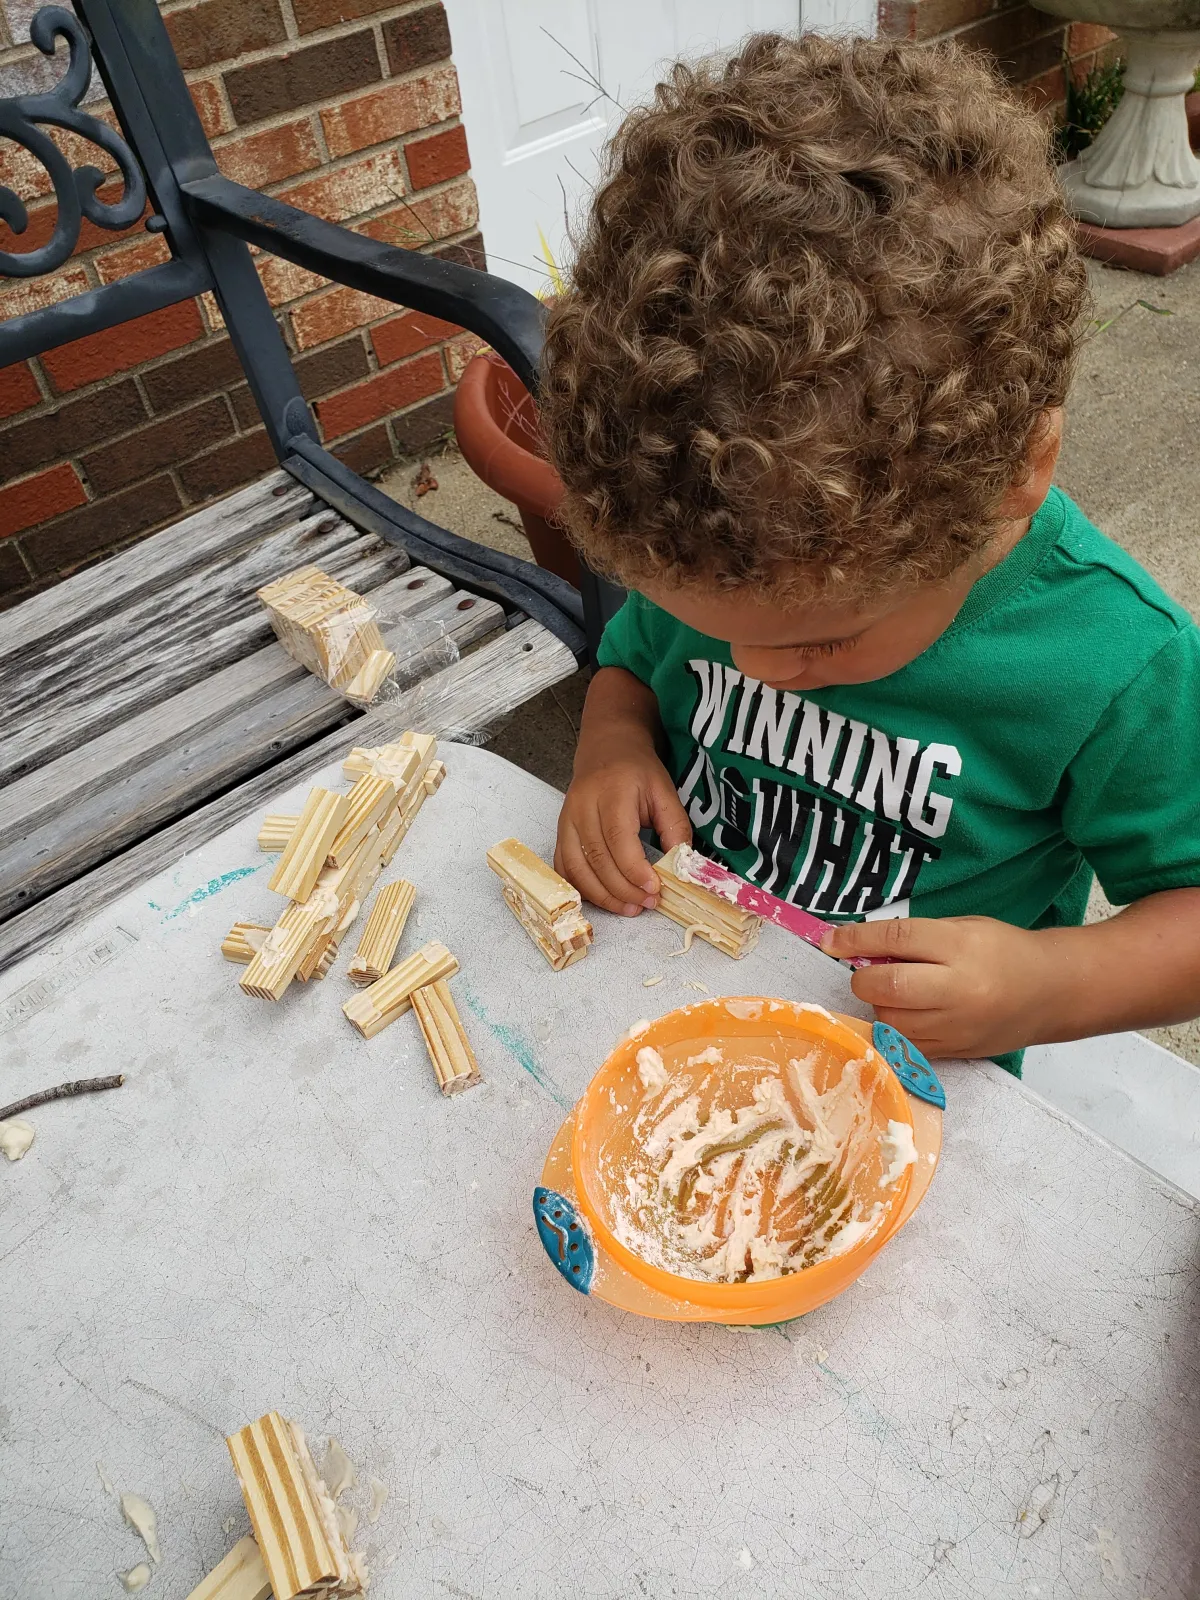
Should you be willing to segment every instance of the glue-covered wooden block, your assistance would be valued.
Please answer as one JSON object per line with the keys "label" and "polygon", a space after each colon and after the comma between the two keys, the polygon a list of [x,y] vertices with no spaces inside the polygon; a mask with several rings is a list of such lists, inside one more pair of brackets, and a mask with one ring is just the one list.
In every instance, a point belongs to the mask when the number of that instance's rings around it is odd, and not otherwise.
{"label": "glue-covered wooden block", "polygon": [[301,1429],[276,1412],[271,1412],[226,1439],[263,1562],[276,1600],[314,1600],[319,1597],[353,1597],[365,1593],[367,1574],[362,1560],[350,1552],[338,1524],[334,1502],[316,1469]]}
{"label": "glue-covered wooden block", "polygon": [[511,838],[494,845],[487,853],[488,865],[499,876],[506,903],[554,969],[560,970],[584,957],[593,937],[592,927],[583,915],[581,897],[578,891],[519,840]]}
{"label": "glue-covered wooden block", "polygon": [[348,972],[351,981],[360,987],[372,984],[384,976],[389,969],[415,899],[415,886],[400,878],[379,891]]}
{"label": "glue-covered wooden block", "polygon": [[728,955],[739,959],[756,946],[762,924],[761,918],[714,893],[682,878],[676,870],[677,856],[687,846],[677,846],[656,862],[654,868],[661,885],[657,911]]}
{"label": "glue-covered wooden block", "polygon": [[348,805],[341,828],[330,844],[327,856],[327,864],[334,867],[344,865],[370,830],[383,821],[397,801],[397,788],[389,779],[366,774],[355,782],[348,797]]}
{"label": "glue-covered wooden block", "polygon": [[454,1095],[481,1082],[477,1062],[463,1026],[448,985],[445,979],[413,991],[412,1003],[440,1089],[444,1095]]}
{"label": "glue-covered wooden block", "polygon": [[433,940],[343,1006],[346,1017],[365,1039],[372,1038],[410,1008],[414,991],[451,976],[459,970],[459,962],[442,943]]}

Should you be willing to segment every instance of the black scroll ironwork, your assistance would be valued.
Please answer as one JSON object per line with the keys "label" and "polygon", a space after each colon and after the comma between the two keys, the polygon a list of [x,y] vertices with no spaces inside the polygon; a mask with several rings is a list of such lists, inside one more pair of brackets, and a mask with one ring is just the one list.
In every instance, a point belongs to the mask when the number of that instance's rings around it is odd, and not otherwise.
{"label": "black scroll ironwork", "polygon": [[[86,33],[76,17],[61,6],[47,6],[34,15],[29,38],[45,56],[53,57],[59,37],[68,41],[70,55],[66,74],[50,92],[0,99],[0,138],[9,138],[26,149],[45,167],[52,181],[59,211],[52,236],[42,247],[26,252],[0,252],[0,277],[36,277],[55,269],[70,257],[78,242],[83,216],[101,228],[116,231],[130,227],[141,216],[146,204],[146,183],[140,167],[125,141],[101,120],[78,108],[91,80],[91,53]],[[97,192],[107,176],[92,164],[74,169],[40,125],[57,127],[74,133],[105,150],[117,163],[123,183],[123,194],[113,204],[100,201]],[[0,185],[0,217],[18,237],[29,225],[27,206],[13,190]]]}

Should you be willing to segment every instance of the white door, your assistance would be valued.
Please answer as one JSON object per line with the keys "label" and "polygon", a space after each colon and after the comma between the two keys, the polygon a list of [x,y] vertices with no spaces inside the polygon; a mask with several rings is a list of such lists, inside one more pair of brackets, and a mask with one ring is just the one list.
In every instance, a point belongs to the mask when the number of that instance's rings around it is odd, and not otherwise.
{"label": "white door", "polygon": [[873,33],[876,0],[446,0],[489,269],[536,290],[548,281],[540,236],[544,236],[556,262],[569,260],[568,222],[582,207],[595,180],[603,141],[628,107],[650,96],[664,63],[733,48],[747,33],[770,30],[793,32],[801,25],[823,29]]}

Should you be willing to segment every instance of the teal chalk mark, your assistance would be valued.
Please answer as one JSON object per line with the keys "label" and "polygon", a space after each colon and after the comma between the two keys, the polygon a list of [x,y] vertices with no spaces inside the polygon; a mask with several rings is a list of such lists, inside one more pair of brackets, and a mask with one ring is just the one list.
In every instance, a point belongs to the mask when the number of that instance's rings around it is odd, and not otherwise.
{"label": "teal chalk mark", "polygon": [[466,989],[464,996],[469,1010],[490,1029],[495,1038],[544,1091],[564,1109],[571,1109],[573,1102],[543,1070],[539,1065],[532,1044],[515,1029],[506,1024],[494,1021],[487,1013],[483,1006],[470,991]]}
{"label": "teal chalk mark", "polygon": [[[205,884],[197,888],[175,907],[163,914],[163,921],[173,920],[184,914],[192,907],[199,905],[221,893],[232,884],[256,873],[261,870],[261,866],[248,866],[232,870],[210,880]],[[163,909],[153,902],[149,902],[151,908],[157,910]]]}
{"label": "teal chalk mark", "polygon": [[833,1380],[845,1399],[847,1410],[868,1436],[880,1441],[887,1440],[891,1430],[888,1420],[880,1413],[860,1387],[851,1379],[835,1370],[824,1361],[818,1360],[816,1364],[820,1370]]}

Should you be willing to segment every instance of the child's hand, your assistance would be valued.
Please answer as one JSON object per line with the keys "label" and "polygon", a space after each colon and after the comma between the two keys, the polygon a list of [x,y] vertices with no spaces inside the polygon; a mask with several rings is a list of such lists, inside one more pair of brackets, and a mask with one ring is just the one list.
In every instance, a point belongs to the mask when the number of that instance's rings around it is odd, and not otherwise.
{"label": "child's hand", "polygon": [[576,774],[566,794],[558,826],[555,866],[593,905],[628,917],[656,905],[660,883],[647,859],[638,835],[641,827],[654,826],[664,851],[681,842],[691,842],[692,828],[668,772],[651,748],[630,750],[627,738],[610,744],[592,739],[576,764]]}
{"label": "child's hand", "polygon": [[895,1027],[928,1057],[981,1058],[1009,1051],[1046,1037],[1047,1008],[1055,965],[1043,936],[991,918],[972,916],[940,919],[890,919],[844,924],[825,937],[821,948],[833,957],[887,956],[891,963],[857,969],[850,981],[855,996],[874,1007],[879,1020]]}

